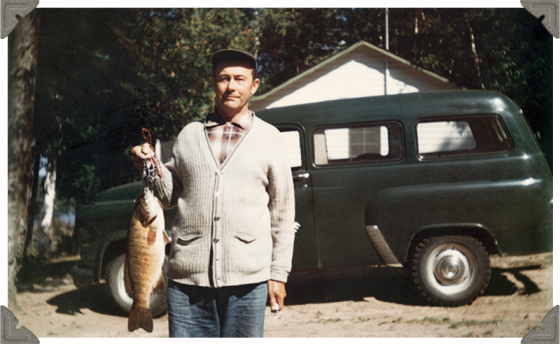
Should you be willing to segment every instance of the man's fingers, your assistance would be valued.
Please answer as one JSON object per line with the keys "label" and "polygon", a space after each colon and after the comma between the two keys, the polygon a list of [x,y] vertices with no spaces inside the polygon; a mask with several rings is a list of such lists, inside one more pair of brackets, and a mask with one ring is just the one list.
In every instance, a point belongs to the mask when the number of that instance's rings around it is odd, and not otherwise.
{"label": "man's fingers", "polygon": [[145,156],[145,158],[151,158],[154,156],[154,152],[153,150],[148,143],[144,143],[142,146],[142,152]]}
{"label": "man's fingers", "polygon": [[277,302],[276,301],[275,294],[271,287],[270,286],[270,282],[269,285],[268,292],[269,298],[269,302],[271,310],[274,310],[276,306]]}
{"label": "man's fingers", "polygon": [[131,156],[133,160],[149,159],[153,158],[155,154],[154,152],[149,145],[149,144],[146,143],[141,146],[135,146],[131,151]]}
{"label": "man's fingers", "polygon": [[284,308],[284,299],[285,295],[281,296],[283,297],[277,298],[277,300],[276,300],[280,311],[281,310]]}
{"label": "man's fingers", "polygon": [[270,306],[272,311],[281,311],[284,307],[284,300],[286,296],[285,286],[284,283],[270,280],[268,283],[268,290],[270,301]]}
{"label": "man's fingers", "polygon": [[149,160],[153,158],[155,154],[154,152],[148,143],[144,143],[143,145],[135,146],[131,151],[131,158],[134,165],[137,169],[142,170],[143,168],[143,159]]}

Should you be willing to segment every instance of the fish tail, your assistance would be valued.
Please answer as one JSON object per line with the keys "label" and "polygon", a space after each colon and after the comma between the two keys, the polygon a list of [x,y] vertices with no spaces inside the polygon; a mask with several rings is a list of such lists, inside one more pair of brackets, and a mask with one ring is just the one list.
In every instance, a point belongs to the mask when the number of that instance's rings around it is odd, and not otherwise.
{"label": "fish tail", "polygon": [[133,305],[130,312],[128,322],[128,328],[129,332],[132,332],[139,328],[143,328],[146,331],[150,333],[153,331],[153,320],[151,312],[149,308],[142,307],[135,305]]}

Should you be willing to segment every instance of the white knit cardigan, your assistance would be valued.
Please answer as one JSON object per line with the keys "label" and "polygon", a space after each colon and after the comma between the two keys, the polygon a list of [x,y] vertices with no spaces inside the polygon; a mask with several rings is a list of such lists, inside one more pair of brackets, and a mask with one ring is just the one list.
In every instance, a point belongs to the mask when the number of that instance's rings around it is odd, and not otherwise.
{"label": "white knit cardigan", "polygon": [[167,208],[177,205],[178,211],[173,223],[170,248],[168,277],[176,282],[206,287],[222,287],[262,282],[270,279],[286,282],[290,271],[293,251],[295,211],[294,191],[291,170],[287,162],[287,156],[279,130],[255,116],[250,128],[221,167],[212,153],[203,122],[192,122],[180,132],[174,145],[170,160],[163,166],[163,180],[155,182],[154,189],[156,195]]}

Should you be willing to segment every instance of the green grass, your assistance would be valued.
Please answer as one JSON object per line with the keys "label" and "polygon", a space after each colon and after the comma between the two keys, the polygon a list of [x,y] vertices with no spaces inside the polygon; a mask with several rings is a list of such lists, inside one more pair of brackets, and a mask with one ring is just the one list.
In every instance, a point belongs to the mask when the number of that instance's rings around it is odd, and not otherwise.
{"label": "green grass", "polygon": [[485,325],[498,324],[503,320],[499,318],[496,318],[496,319],[489,321],[468,320],[463,319],[463,320],[456,322],[453,323],[448,327],[453,329],[458,328],[465,326],[470,326]]}
{"label": "green grass", "polygon": [[[479,326],[495,325],[500,323],[503,319],[498,318],[491,320],[482,321],[471,319],[463,319],[459,321],[452,322],[449,317],[445,317],[442,319],[431,317],[425,317],[422,319],[414,318],[405,322],[409,324],[414,323],[418,323],[422,324],[426,323],[437,324],[449,324],[449,328],[455,329],[457,328],[473,326]],[[396,322],[400,322],[402,318],[399,318]]]}
{"label": "green grass", "polygon": [[406,323],[443,323],[448,322],[451,320],[449,318],[445,318],[441,320],[431,317],[425,317],[422,319],[414,318],[414,319],[406,321]]}

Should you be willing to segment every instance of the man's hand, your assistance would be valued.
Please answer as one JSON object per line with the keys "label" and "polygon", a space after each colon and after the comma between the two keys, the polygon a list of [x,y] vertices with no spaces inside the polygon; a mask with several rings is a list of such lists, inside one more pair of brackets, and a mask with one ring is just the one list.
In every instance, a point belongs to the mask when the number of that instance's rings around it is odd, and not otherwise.
{"label": "man's hand", "polygon": [[[268,292],[270,300],[270,306],[272,311],[276,310],[281,311],[284,306],[284,300],[286,296],[285,284],[282,282],[272,280],[268,280]],[[278,305],[278,309],[276,308],[276,304]]]}
{"label": "man's hand", "polygon": [[148,143],[144,143],[143,145],[135,146],[131,151],[131,158],[134,165],[138,170],[142,171],[144,167],[143,163],[143,159],[145,159],[149,160],[153,158],[155,154],[154,152]]}

